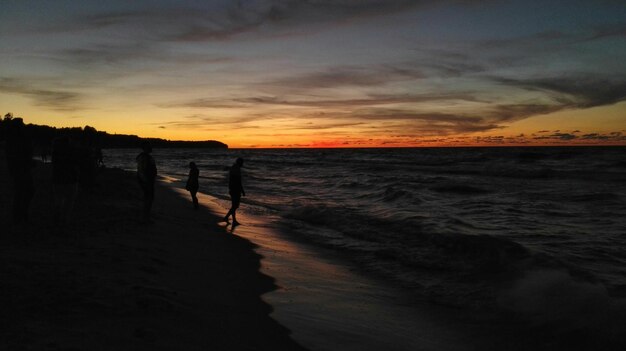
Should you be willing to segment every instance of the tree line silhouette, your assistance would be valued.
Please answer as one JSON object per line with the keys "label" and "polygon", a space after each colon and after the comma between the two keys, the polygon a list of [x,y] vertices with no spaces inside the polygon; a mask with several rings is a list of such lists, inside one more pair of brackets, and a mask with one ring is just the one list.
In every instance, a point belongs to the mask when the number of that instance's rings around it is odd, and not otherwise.
{"label": "tree line silhouette", "polygon": [[[154,148],[229,148],[226,144],[215,140],[197,141],[175,141],[158,138],[142,138],[136,135],[116,134],[110,134],[90,126],[80,127],[58,128],[46,125],[26,124],[25,127],[26,132],[32,140],[34,148],[42,150],[51,147],[53,140],[61,136],[66,136],[74,140],[82,140],[88,137],[95,146],[103,149],[126,148],[137,148],[143,141],[148,140]],[[6,140],[6,134],[9,128],[9,124],[13,117],[9,112],[0,121],[0,140]]]}

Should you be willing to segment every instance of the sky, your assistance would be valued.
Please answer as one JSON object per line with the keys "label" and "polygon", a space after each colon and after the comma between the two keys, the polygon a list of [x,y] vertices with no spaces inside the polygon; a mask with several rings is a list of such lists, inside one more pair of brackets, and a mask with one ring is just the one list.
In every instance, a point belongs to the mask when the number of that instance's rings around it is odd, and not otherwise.
{"label": "sky", "polygon": [[89,125],[108,132],[180,140],[219,140],[233,147],[373,147],[418,146],[626,144],[626,3],[616,0],[570,1],[384,0],[130,1],[0,0],[0,111],[22,117],[26,122],[60,127]]}

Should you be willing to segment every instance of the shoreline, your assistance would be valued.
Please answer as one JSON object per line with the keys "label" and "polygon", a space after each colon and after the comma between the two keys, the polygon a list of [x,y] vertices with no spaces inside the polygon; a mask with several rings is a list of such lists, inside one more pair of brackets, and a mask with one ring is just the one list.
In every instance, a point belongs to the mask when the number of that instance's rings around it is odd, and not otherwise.
{"label": "shoreline", "polygon": [[155,224],[145,227],[137,222],[141,204],[140,191],[133,174],[117,169],[103,169],[94,188],[80,191],[68,231],[61,235],[50,228],[52,196],[49,164],[39,164],[33,171],[35,178],[35,195],[31,208],[31,220],[28,225],[9,229],[6,224],[10,218],[11,184],[6,171],[4,159],[0,158],[0,174],[3,232],[0,236],[0,278],[3,282],[0,291],[0,349],[170,350],[175,349],[195,350],[304,349],[290,338],[288,330],[269,317],[272,307],[261,299],[260,295],[276,288],[273,279],[259,271],[261,257],[253,251],[255,245],[244,239],[227,233],[216,224],[217,218],[205,208],[194,212],[183,199],[165,185],[158,185],[153,211]]}
{"label": "shoreline", "polygon": [[[312,350],[361,350],[365,349],[410,350],[586,350],[590,349],[621,350],[624,343],[619,327],[625,305],[615,302],[610,306],[582,298],[578,301],[589,308],[599,307],[598,311],[570,320],[555,316],[547,320],[530,319],[504,311],[485,311],[441,305],[414,296],[410,289],[394,285],[391,281],[365,271],[353,261],[339,255],[338,250],[322,247],[304,239],[291,236],[257,215],[240,213],[238,218],[242,225],[236,227],[234,233],[258,245],[256,251],[263,256],[261,271],[275,278],[278,288],[262,296],[274,307],[273,318],[292,330],[293,339]],[[201,204],[209,206],[213,212],[221,213],[225,210],[219,205],[222,200],[201,193]],[[584,284],[577,285],[568,280],[563,282],[569,288],[581,288],[580,296],[594,297]],[[570,292],[563,302],[565,306],[572,304]],[[585,316],[592,318],[594,322],[583,320]],[[533,296],[522,298],[530,303]],[[584,312],[585,307],[571,307]],[[574,311],[564,311],[570,316]],[[545,271],[549,276],[553,271]]]}

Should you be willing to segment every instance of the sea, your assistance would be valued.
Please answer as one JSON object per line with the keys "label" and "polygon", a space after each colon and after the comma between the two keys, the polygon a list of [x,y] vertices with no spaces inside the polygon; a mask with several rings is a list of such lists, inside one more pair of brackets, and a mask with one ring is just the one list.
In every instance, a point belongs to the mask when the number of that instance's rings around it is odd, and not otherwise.
{"label": "sea", "polygon": [[[626,147],[475,147],[467,148],[283,149],[154,149],[159,174],[184,185],[190,161],[196,162],[200,170],[200,192],[213,196],[226,212],[228,206],[227,172],[238,156],[244,158],[243,181],[247,196],[242,199],[241,213],[261,218],[291,238],[329,249],[361,270],[412,292],[417,298],[441,304],[480,310],[507,310],[537,319],[570,318],[592,320],[588,316],[623,308],[626,295]],[[106,166],[134,170],[137,150],[112,149],[103,151]]]}

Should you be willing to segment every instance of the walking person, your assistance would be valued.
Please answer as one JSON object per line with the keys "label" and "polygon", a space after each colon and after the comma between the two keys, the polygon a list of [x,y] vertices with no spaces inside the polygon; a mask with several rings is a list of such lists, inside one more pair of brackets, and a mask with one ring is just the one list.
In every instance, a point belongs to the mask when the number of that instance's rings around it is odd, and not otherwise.
{"label": "walking person", "polygon": [[241,196],[245,196],[245,192],[242,184],[241,169],[243,166],[244,160],[241,158],[237,158],[236,161],[230,169],[229,174],[229,192],[231,199],[231,207],[226,215],[223,220],[229,223],[229,217],[232,216],[233,221],[232,225],[235,226],[240,224],[236,219],[236,210],[239,208]]}
{"label": "walking person", "polygon": [[190,162],[189,165],[190,170],[189,172],[188,179],[186,183],[185,189],[189,191],[191,195],[193,203],[194,209],[198,210],[199,206],[198,199],[196,195],[199,189],[199,170],[194,162]]}
{"label": "walking person", "polygon": [[151,156],[152,148],[148,141],[142,141],[142,152],[136,157],[137,165],[137,174],[138,182],[143,192],[143,200],[142,223],[151,223],[150,214],[152,205],[154,198],[154,184],[156,179],[157,171],[156,164],[154,158]]}

